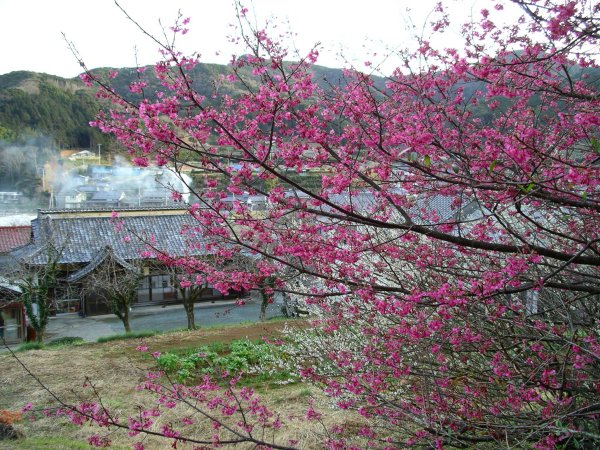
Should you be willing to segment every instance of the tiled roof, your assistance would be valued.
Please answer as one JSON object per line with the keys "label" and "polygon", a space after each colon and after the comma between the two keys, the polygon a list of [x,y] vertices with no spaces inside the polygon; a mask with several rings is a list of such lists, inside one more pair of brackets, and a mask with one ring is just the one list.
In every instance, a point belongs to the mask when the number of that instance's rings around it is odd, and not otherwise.
{"label": "tiled roof", "polygon": [[21,295],[21,289],[17,286],[10,283],[6,278],[0,277],[0,307],[4,306],[13,302]]}
{"label": "tiled roof", "polygon": [[139,268],[130,264],[123,259],[115,255],[114,252],[110,246],[106,246],[97,253],[87,266],[68,276],[66,280],[68,282],[75,282],[80,280],[96,269],[98,267],[105,261],[112,259],[125,270],[138,273],[140,272]]}
{"label": "tiled roof", "polygon": [[10,226],[8,227],[0,227],[0,253],[7,253],[30,242],[31,232],[31,226]]}
{"label": "tiled roof", "polygon": [[[453,203],[454,198],[449,196],[435,195],[428,197],[416,197],[412,207],[405,209],[415,223],[421,225],[433,225],[449,221],[454,221],[456,215],[459,211]],[[370,192],[358,192],[350,196],[346,193],[330,195],[329,200],[338,205],[348,207],[355,212],[369,215],[378,207],[376,198]],[[324,210],[329,210],[329,207],[323,207]],[[399,190],[396,194],[401,194]]]}
{"label": "tiled roof", "polygon": [[[429,225],[433,225],[454,220],[456,215],[459,211],[453,203],[455,198],[450,196],[436,195],[416,197],[412,206],[406,210],[416,224]],[[370,192],[364,191],[357,191],[350,195],[346,192],[338,194],[332,194],[327,198],[336,205],[345,207],[354,212],[365,215],[371,215],[374,209],[379,210],[376,197]],[[243,203],[267,203],[268,201],[266,197],[262,195],[257,195],[241,194],[243,195],[229,196],[221,200],[227,202],[239,201]],[[288,198],[296,197],[300,199],[309,199],[308,195],[300,191],[286,191],[284,195]],[[331,207],[327,206],[321,206],[323,211],[331,212]],[[391,193],[398,194],[403,194],[402,190],[396,190]]]}
{"label": "tiled roof", "polygon": [[84,211],[77,210],[39,211],[38,218],[32,221],[34,240],[32,244],[12,252],[15,257],[32,264],[44,264],[47,258],[45,249],[49,243],[61,251],[59,263],[64,264],[90,263],[106,245],[112,248],[116,257],[128,261],[140,259],[143,251],[152,251],[147,243],[151,243],[157,250],[173,256],[200,255],[205,253],[201,235],[194,229],[195,221],[184,209],[162,208],[153,210],[135,210],[119,211],[118,219],[112,219],[110,210]]}
{"label": "tiled roof", "polygon": [[454,217],[458,212],[457,208],[453,205],[454,197],[439,195],[434,195],[430,197],[422,199],[419,198],[414,206],[409,209],[409,213],[412,217],[414,222],[418,224],[429,224],[433,221],[435,223],[442,223],[448,221],[453,222],[455,217]]}
{"label": "tiled roof", "polygon": [[[85,213],[92,213],[96,214],[103,213],[111,215],[114,209],[109,209],[95,207],[91,208],[79,208],[75,209],[71,208],[49,209],[38,209],[38,215],[44,215],[67,214],[67,213],[81,215]],[[119,214],[123,214],[131,212],[134,213],[138,212],[146,215],[168,210],[176,211],[180,212],[185,210],[179,205],[166,205],[168,206],[154,207],[119,207],[118,210]]]}

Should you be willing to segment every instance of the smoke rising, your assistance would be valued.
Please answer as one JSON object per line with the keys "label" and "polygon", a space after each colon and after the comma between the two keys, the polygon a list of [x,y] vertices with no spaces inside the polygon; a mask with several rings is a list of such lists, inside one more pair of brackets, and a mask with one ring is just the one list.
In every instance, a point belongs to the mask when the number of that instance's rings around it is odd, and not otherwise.
{"label": "smoke rising", "polygon": [[187,201],[189,197],[189,191],[185,184],[191,185],[192,179],[186,175],[181,175],[184,181],[176,174],[167,168],[161,168],[157,167],[141,168],[133,166],[121,157],[115,157],[112,166],[108,166],[89,164],[86,169],[72,170],[57,177],[54,186],[54,206],[58,208],[89,208],[148,207],[173,206],[178,204],[174,199],[173,192],[182,193],[183,200]]}

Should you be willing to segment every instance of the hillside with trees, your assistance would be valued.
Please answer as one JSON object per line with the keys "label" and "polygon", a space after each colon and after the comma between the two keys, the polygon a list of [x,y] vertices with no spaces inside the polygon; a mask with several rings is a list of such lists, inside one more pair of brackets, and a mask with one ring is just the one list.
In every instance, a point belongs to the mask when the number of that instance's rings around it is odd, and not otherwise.
{"label": "hillside with trees", "polygon": [[[89,125],[102,107],[102,102],[96,98],[95,91],[84,85],[79,78],[69,79],[47,74],[24,71],[18,71],[0,75],[0,141],[21,142],[33,140],[51,142],[58,148],[96,148],[97,144],[102,144],[104,149],[112,139]],[[142,68],[98,68],[91,71],[100,79],[111,79],[111,86],[118,95],[131,102],[136,102],[144,98],[155,101],[157,92],[166,91],[159,79],[146,73],[155,70],[150,66]],[[191,88],[199,95],[205,98],[208,105],[215,105],[223,96],[241,97],[246,90],[235,83],[226,82],[226,77],[232,67],[226,65],[199,63],[190,72]],[[345,86],[348,82],[342,70],[315,65],[310,68],[315,85],[327,92]],[[597,88],[600,84],[600,70],[590,67],[584,68],[573,66],[567,72],[572,79],[587,79],[589,84]],[[464,84],[458,81],[455,90],[462,89],[466,99],[485,91],[485,82]],[[241,68],[240,73],[248,84],[247,89],[257,88],[260,80],[251,74],[248,68]],[[484,120],[490,121],[493,115],[489,109],[479,104],[472,107],[473,113]],[[386,91],[385,78],[370,76],[376,90]],[[130,87],[143,78],[146,85],[142,91],[134,93]],[[508,101],[501,100],[499,110],[504,112],[508,107]]]}
{"label": "hillside with trees", "polygon": [[107,140],[89,126],[89,121],[93,119],[99,108],[99,104],[92,93],[77,79],[71,80],[44,74],[29,72],[14,72],[0,76],[0,140],[22,141],[43,136],[49,138],[60,148],[86,148],[98,142],[102,143]]}
{"label": "hillside with trees", "polygon": [[[105,144],[111,139],[89,125],[103,105],[95,96],[95,91],[87,87],[77,78],[69,79],[47,74],[23,71],[18,71],[0,75],[0,141],[13,141],[21,142],[42,137],[49,138],[59,148],[95,148],[97,144]],[[222,80],[229,71],[228,65],[207,64],[199,64],[193,71],[194,87],[197,93],[215,101],[217,97],[228,95],[234,97],[242,95],[244,91],[233,85]],[[142,71],[153,71],[153,67],[139,68],[99,68],[92,71],[102,78],[108,78],[113,72],[117,75],[111,80],[112,86],[118,94],[130,101],[139,101],[146,94],[151,99],[155,98],[157,91],[165,91],[156,77],[143,77],[149,81],[143,93],[133,93],[130,88],[138,79]],[[333,69],[320,66],[313,66],[314,77],[325,89],[328,85],[335,86],[344,83],[344,77],[341,69]],[[383,88],[383,79],[378,79],[378,85]]]}

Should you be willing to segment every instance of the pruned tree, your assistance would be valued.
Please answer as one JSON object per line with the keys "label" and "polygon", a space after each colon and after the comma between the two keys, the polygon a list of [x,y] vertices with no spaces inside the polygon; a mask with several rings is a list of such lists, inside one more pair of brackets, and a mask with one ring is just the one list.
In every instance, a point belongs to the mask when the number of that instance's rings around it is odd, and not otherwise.
{"label": "pruned tree", "polygon": [[261,299],[259,318],[260,321],[265,321],[267,309],[269,305],[273,303],[274,299],[275,285],[277,279],[273,276],[266,277],[259,282],[259,292]]}
{"label": "pruned tree", "polygon": [[115,255],[111,247],[106,247],[103,252],[99,253],[89,265],[89,272],[85,274],[79,273],[83,283],[82,291],[86,297],[98,299],[111,308],[112,313],[116,315],[121,321],[127,334],[131,332],[130,319],[131,308],[136,299],[139,286],[143,276],[141,268],[136,264],[125,261]]}
{"label": "pruned tree", "polygon": [[196,329],[194,308],[197,301],[201,298],[202,292],[206,285],[202,286],[194,284],[187,285],[186,280],[181,279],[177,288],[186,313],[187,323],[187,327],[190,331]]}
{"label": "pruned tree", "polygon": [[[221,281],[234,271],[241,273],[252,273],[256,268],[256,262],[252,259],[242,255],[230,257],[214,254],[207,254],[202,257],[184,257],[174,258],[159,252],[157,256],[161,266],[167,268],[173,280],[173,284],[177,290],[179,299],[181,299],[187,317],[188,329],[196,329],[194,308],[196,304],[211,285],[221,289],[221,294],[229,294],[229,285]],[[242,288],[236,289],[241,292],[251,286],[250,281],[247,281]]]}
{"label": "pruned tree", "polygon": [[207,283],[200,281],[196,284],[196,279],[192,271],[186,269],[187,265],[177,264],[173,261],[168,261],[167,267],[171,276],[173,284],[178,293],[178,297],[182,302],[186,315],[188,329],[192,330],[196,329],[195,318],[195,305],[201,297],[204,289],[207,287]]}

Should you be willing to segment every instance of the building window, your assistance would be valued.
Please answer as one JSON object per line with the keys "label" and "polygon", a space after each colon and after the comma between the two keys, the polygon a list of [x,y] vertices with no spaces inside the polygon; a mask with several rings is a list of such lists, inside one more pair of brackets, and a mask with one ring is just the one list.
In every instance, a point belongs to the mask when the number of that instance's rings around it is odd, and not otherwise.
{"label": "building window", "polygon": [[20,342],[23,340],[23,315],[20,307],[7,307],[0,310],[0,337],[4,339],[7,343]]}

